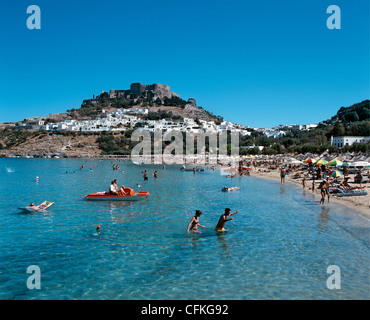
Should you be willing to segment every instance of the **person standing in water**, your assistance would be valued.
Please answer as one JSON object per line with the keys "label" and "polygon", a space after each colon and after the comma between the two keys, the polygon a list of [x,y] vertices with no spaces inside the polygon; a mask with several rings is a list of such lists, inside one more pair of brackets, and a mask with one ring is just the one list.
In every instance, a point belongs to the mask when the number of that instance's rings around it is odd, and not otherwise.
{"label": "person standing in water", "polygon": [[328,191],[329,186],[329,182],[328,181],[324,179],[320,184],[318,188],[321,189],[321,197],[320,204],[324,204],[326,194],[328,197],[328,204],[329,202],[329,197],[330,199],[329,193],[329,189]]}
{"label": "person standing in water", "polygon": [[144,179],[144,180],[148,180],[148,175],[146,169],[144,172],[144,177],[143,175]]}
{"label": "person standing in water", "polygon": [[154,178],[157,178],[158,177],[158,173],[156,169],[153,175],[154,175]]}
{"label": "person standing in water", "polygon": [[286,171],[282,166],[280,174],[281,178],[281,184],[285,183],[285,179]]}
{"label": "person standing in water", "polygon": [[236,214],[240,211],[238,210],[234,213],[229,213],[232,211],[228,208],[226,208],[225,211],[225,213],[220,217],[217,225],[215,229],[217,232],[221,232],[228,231],[224,229],[224,224],[225,226],[226,221],[230,221],[234,219],[235,218],[232,218],[228,219],[229,216]]}
{"label": "person standing in water", "polygon": [[199,222],[199,218],[202,213],[200,210],[196,210],[195,216],[192,218],[187,228],[186,232],[188,233],[189,231],[189,229],[194,232],[199,232],[198,230],[198,226],[205,228],[205,226],[200,225]]}

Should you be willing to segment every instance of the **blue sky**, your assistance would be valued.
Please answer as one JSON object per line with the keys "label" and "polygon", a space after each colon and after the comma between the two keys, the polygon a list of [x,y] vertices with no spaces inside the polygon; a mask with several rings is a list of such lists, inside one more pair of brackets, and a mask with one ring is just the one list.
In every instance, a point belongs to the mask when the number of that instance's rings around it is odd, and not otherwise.
{"label": "blue sky", "polygon": [[[184,99],[195,98],[200,106],[230,121],[255,127],[270,127],[281,124],[317,123],[334,115],[338,108],[370,98],[369,0],[345,1],[341,0],[227,1],[203,0],[111,1],[7,0],[0,9],[0,122],[22,120],[27,117],[42,116],[79,107],[84,99],[111,89],[128,89],[132,82],[167,84]],[[41,8],[41,30],[30,30],[26,28],[27,7],[34,4]],[[334,4],[341,8],[341,30],[329,30],[326,25],[328,6]]]}

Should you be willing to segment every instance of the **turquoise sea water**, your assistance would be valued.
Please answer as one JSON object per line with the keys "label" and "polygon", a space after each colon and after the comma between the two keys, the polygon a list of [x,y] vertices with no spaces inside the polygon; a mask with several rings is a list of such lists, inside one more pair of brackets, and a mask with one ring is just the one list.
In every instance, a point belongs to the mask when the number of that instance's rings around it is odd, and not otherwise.
{"label": "turquoise sea water", "polygon": [[[0,159],[0,299],[253,299],[370,299],[370,260],[370,222],[368,218],[335,204],[320,206],[318,198],[294,185],[281,186],[279,182],[266,181],[252,176],[232,179],[223,177],[217,169],[194,173],[180,171],[179,167],[141,166],[115,161],[47,159]],[[91,202],[83,200],[83,196],[91,192],[107,190],[114,177],[121,184],[137,189],[137,182],[142,186],[139,190],[151,192],[150,198],[141,202]],[[29,265],[38,265],[41,271],[41,289],[29,290],[25,284],[29,275],[26,271]],[[327,267],[336,264],[341,270],[341,290],[327,289]],[[214,229],[219,217],[227,206],[234,212],[240,209],[234,220],[226,223],[227,233],[217,234]],[[39,204],[45,200],[55,201],[54,205],[45,213],[22,213],[16,208],[28,205],[32,201]],[[200,234],[186,233],[186,228],[196,209],[204,211],[199,222],[207,227]],[[228,193],[221,192],[222,186],[240,186],[241,190]],[[141,170],[149,171],[149,181],[143,181]],[[120,170],[112,171],[112,163],[120,163]],[[151,174],[158,169],[159,176],[156,181]],[[98,223],[101,227],[99,235],[95,230]],[[78,171],[81,164],[86,167]]]}

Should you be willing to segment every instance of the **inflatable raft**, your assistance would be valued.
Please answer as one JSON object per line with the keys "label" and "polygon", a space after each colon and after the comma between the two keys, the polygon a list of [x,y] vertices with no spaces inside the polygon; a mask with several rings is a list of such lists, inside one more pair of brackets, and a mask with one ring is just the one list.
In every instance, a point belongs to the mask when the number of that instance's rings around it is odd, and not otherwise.
{"label": "inflatable raft", "polygon": [[124,188],[125,194],[120,193],[120,192],[116,195],[117,194],[112,194],[108,192],[97,192],[89,194],[84,197],[86,200],[103,201],[136,201],[145,199],[151,194],[147,191],[144,191],[136,193],[133,189],[129,188]]}
{"label": "inflatable raft", "polygon": [[38,208],[36,211],[35,209],[28,207],[18,207],[18,209],[27,212],[31,212],[42,211],[40,212],[46,211],[46,209],[50,207],[55,202],[48,201],[44,201],[43,203],[37,206]]}

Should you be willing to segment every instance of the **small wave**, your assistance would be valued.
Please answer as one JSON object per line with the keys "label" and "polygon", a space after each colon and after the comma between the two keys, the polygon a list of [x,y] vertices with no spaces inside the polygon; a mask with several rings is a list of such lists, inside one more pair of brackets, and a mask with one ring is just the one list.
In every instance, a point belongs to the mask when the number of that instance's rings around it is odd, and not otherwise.
{"label": "small wave", "polygon": [[13,173],[14,171],[14,170],[10,168],[6,168],[5,172],[9,173]]}

